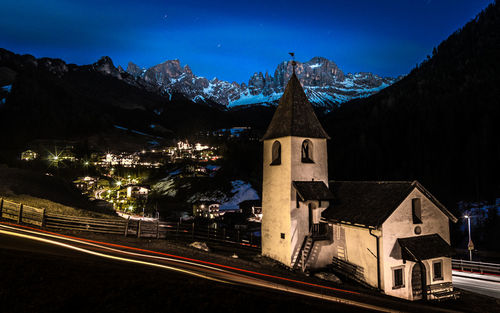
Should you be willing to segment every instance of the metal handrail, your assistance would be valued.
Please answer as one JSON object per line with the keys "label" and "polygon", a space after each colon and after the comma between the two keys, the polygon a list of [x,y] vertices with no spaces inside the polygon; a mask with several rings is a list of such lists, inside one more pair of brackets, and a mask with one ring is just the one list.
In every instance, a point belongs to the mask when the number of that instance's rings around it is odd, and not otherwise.
{"label": "metal handrail", "polygon": [[491,273],[500,273],[500,264],[492,263],[481,262],[462,260],[452,259],[452,268],[456,269],[473,271],[474,270],[479,271],[482,275],[484,272]]}

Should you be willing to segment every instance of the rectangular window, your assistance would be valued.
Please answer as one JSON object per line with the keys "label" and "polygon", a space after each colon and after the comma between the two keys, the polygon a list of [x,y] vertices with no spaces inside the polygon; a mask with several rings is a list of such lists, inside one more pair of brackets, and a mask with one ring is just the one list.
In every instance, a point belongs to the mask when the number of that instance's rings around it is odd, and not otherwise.
{"label": "rectangular window", "polygon": [[422,223],[421,210],[421,199],[419,198],[415,198],[413,199],[412,200],[412,212],[413,224],[420,224]]}
{"label": "rectangular window", "polygon": [[281,239],[285,239],[285,233],[281,233],[280,235]]}
{"label": "rectangular window", "polygon": [[442,261],[440,260],[438,261],[434,261],[433,264],[433,274],[434,280],[441,280],[443,279],[442,270]]}
{"label": "rectangular window", "polygon": [[404,280],[403,271],[404,267],[393,268],[393,289],[401,288],[404,287]]}

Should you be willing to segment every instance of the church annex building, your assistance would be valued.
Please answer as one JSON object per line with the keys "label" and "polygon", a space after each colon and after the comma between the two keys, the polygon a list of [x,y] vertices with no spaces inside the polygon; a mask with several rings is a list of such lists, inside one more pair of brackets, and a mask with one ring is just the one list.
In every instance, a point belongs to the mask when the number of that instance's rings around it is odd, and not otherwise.
{"label": "church annex building", "polygon": [[376,288],[388,295],[410,300],[455,297],[452,284],[451,253],[449,223],[458,221],[450,212],[417,181],[328,181],[327,134],[322,127],[313,110],[294,71],[289,81],[270,124],[262,140],[264,145],[262,211],[262,254],[278,261],[291,268],[306,270],[322,268],[330,265],[363,284]]}

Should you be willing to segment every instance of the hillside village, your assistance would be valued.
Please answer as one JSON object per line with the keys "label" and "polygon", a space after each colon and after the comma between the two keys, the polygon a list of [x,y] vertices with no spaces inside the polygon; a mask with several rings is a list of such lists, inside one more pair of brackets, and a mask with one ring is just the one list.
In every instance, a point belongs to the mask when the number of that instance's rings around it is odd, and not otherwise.
{"label": "hillside village", "polygon": [[[45,144],[33,145],[39,149],[27,149],[20,154],[20,160],[28,167],[38,162],[48,164],[49,170],[57,172],[66,168],[73,168],[84,176],[73,177],[73,184],[85,197],[101,206],[108,207],[122,216],[136,218],[161,218],[165,220],[179,218],[187,221],[194,219],[201,223],[210,223],[215,228],[222,226],[245,229],[252,223],[260,223],[262,217],[259,196],[249,183],[239,180],[232,181],[228,190],[222,191],[215,186],[211,190],[203,192],[196,189],[190,190],[191,184],[200,184],[212,179],[221,168],[220,162],[222,158],[220,147],[205,145],[198,142],[193,144],[186,140],[177,142],[175,146],[170,146],[149,148],[134,152],[91,152],[90,157],[78,158],[75,152],[77,149],[71,145],[55,146],[50,153]],[[249,131],[250,127],[238,127],[231,129],[224,129],[202,134],[203,137],[229,138],[237,138]],[[177,194],[187,192],[187,198],[183,198],[185,203],[169,212],[158,208],[158,198],[166,199],[175,198]],[[254,224],[253,229],[260,228]]]}

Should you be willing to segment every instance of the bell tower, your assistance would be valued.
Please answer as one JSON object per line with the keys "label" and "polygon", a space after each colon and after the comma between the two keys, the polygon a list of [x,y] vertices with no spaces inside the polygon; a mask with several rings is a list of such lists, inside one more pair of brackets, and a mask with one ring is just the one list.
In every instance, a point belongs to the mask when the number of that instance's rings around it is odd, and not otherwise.
{"label": "bell tower", "polygon": [[328,188],[328,174],[327,141],[329,137],[322,127],[310,104],[296,75],[295,70],[296,64],[293,60],[293,71],[271,122],[262,140],[264,145],[263,154],[263,183],[262,206],[263,213],[262,224],[262,254],[278,261],[288,266],[292,266],[293,259],[304,240],[320,222],[321,211],[327,207],[331,194]]}

